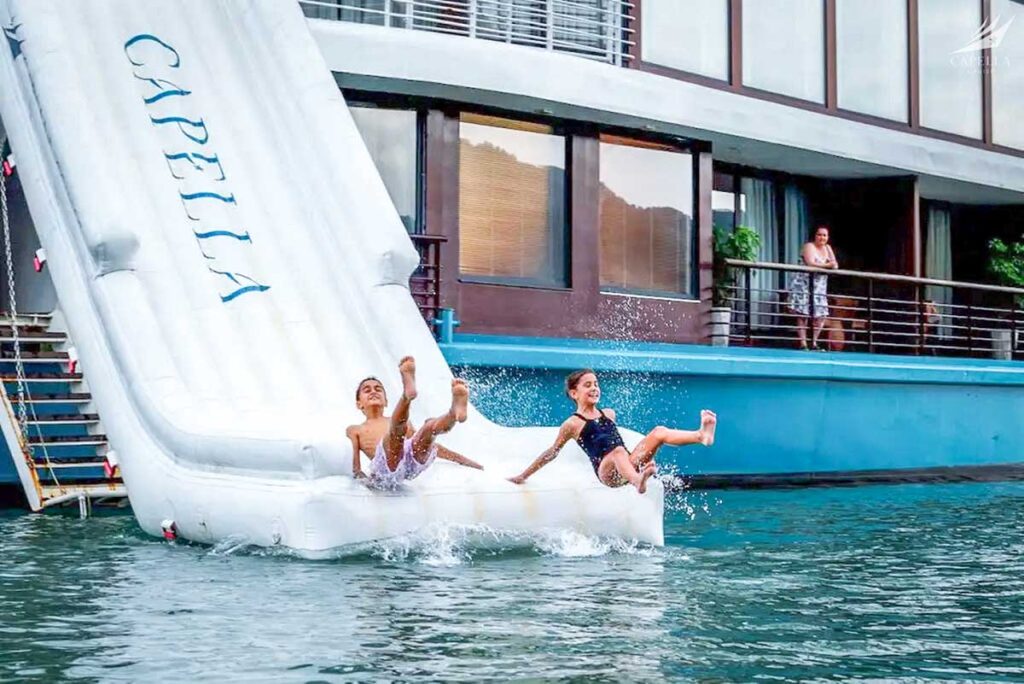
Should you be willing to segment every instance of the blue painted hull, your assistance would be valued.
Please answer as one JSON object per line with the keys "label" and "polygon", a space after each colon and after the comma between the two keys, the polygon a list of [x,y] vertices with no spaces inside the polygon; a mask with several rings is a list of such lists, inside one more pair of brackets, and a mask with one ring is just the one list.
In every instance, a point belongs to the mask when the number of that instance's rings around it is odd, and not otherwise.
{"label": "blue painted hull", "polygon": [[14,463],[4,442],[0,439],[0,485],[9,485],[20,484]]}
{"label": "blue painted hull", "polygon": [[581,367],[592,367],[600,374],[604,406],[616,409],[622,425],[643,432],[658,424],[686,428],[696,427],[701,408],[715,409],[720,419],[715,447],[668,449],[658,457],[660,463],[673,463],[682,473],[698,475],[803,474],[946,468],[980,469],[1024,464],[1024,364],[1000,361],[815,353],[797,351],[458,335],[453,344],[441,346],[450,363],[474,381],[476,405],[487,415],[507,425],[557,424],[573,410],[562,389],[566,372]]}

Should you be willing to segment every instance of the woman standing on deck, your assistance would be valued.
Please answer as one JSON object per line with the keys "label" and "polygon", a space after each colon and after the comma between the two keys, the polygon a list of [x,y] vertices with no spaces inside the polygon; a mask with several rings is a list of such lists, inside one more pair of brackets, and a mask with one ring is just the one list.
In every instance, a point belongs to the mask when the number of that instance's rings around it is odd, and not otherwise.
{"label": "woman standing on deck", "polygon": [[[795,275],[791,282],[789,298],[789,309],[798,316],[797,325],[797,332],[800,349],[808,349],[806,330],[809,316],[814,319],[811,348],[819,350],[819,337],[829,314],[827,296],[827,276],[800,272]],[[829,242],[829,227],[822,225],[817,227],[813,240],[804,244],[800,255],[805,265],[819,268],[838,269],[838,263]],[[813,279],[813,289],[810,283]]]}

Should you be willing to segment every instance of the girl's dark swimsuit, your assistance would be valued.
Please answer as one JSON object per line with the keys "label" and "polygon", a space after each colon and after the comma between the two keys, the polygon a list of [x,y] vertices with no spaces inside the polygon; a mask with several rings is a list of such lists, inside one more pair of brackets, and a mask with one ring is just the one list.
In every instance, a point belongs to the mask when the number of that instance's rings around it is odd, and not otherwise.
{"label": "girl's dark swimsuit", "polygon": [[619,446],[625,447],[624,443],[615,423],[599,409],[600,417],[593,419],[587,419],[579,413],[572,414],[586,422],[577,439],[577,442],[587,455],[596,473],[597,473],[601,462],[605,456]]}

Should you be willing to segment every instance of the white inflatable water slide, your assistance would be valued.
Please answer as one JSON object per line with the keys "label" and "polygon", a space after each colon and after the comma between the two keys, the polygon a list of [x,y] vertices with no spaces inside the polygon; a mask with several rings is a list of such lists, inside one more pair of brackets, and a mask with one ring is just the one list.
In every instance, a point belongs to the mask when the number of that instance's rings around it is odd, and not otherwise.
{"label": "white inflatable water slide", "polygon": [[441,461],[399,493],[374,492],[353,480],[345,426],[361,419],[353,401],[357,380],[372,374],[382,378],[393,398],[400,390],[396,362],[407,353],[417,356],[420,394],[412,409],[415,423],[448,408],[452,375],[406,287],[418,258],[298,6],[293,0],[93,0],[0,0],[0,111],[67,324],[111,443],[117,450],[135,515],[146,532],[160,535],[162,521],[171,520],[186,539],[209,543],[240,538],[262,546],[281,545],[310,556],[439,524],[521,532],[566,529],[662,544],[663,489],[656,480],[643,497],[629,487],[610,489],[598,483],[581,451],[570,443],[561,457],[520,488],[506,481],[552,442],[554,428],[510,429],[493,424],[476,411],[441,442],[485,464],[483,473]]}

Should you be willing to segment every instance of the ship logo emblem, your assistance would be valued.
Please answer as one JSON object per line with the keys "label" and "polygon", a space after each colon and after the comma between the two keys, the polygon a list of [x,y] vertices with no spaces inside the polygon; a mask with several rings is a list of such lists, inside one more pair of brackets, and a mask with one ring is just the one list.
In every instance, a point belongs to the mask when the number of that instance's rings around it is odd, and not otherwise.
{"label": "ship logo emblem", "polygon": [[1012,17],[1004,23],[1000,24],[1001,16],[997,15],[983,24],[965,46],[951,53],[958,54],[998,48],[1002,42],[1008,30],[1016,17]]}

